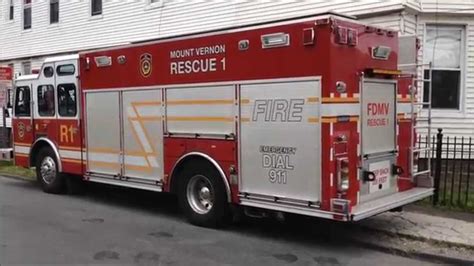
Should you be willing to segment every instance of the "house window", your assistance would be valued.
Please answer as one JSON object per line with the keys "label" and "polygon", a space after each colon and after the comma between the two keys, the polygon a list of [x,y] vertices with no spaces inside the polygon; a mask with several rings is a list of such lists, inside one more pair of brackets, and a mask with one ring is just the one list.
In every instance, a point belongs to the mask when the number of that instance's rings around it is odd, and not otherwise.
{"label": "house window", "polygon": [[[424,63],[431,63],[432,77],[431,76],[432,88],[432,98],[431,100],[432,108],[441,109],[451,109],[460,110],[460,102],[462,78],[462,61],[464,49],[463,41],[464,27],[460,26],[427,25],[426,32],[426,38],[424,52]],[[424,82],[424,95],[423,97],[425,102],[429,101],[429,82]],[[425,69],[424,74],[425,79],[429,79],[429,70]]]}
{"label": "house window", "polygon": [[27,75],[31,74],[31,62],[23,62],[22,65],[22,73],[23,75]]}
{"label": "house window", "polygon": [[102,14],[102,0],[91,0],[91,15],[93,16]]}
{"label": "house window", "polygon": [[14,18],[14,3],[13,1],[15,0],[10,0],[9,3],[9,20],[13,20]]}
{"label": "house window", "polygon": [[50,0],[50,24],[57,23],[59,22],[59,0]]}
{"label": "house window", "polygon": [[23,9],[23,28],[25,29],[29,29],[31,28],[32,20],[32,15],[31,0],[24,0]]}

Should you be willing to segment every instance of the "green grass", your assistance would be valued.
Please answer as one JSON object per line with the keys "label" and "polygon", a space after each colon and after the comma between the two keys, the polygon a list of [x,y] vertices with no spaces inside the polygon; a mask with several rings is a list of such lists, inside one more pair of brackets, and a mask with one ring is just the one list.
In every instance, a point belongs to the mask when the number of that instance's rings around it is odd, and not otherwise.
{"label": "green grass", "polygon": [[12,162],[4,161],[0,161],[0,175],[8,175],[20,177],[29,180],[35,180],[36,176],[35,171],[27,168],[19,167],[15,166]]}

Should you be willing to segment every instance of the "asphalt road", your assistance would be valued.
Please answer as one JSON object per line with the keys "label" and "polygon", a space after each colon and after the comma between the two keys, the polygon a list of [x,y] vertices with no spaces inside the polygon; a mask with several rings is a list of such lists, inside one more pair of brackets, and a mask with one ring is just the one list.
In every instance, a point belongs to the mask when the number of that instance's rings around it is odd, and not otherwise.
{"label": "asphalt road", "polygon": [[332,226],[314,219],[307,219],[294,224],[282,224],[275,221],[247,219],[240,223],[224,229],[216,230],[197,227],[189,224],[181,217],[175,198],[169,195],[114,188],[96,185],[88,187],[88,193],[80,196],[43,194],[34,183],[0,177],[0,265],[21,264],[43,265],[86,264],[190,265],[372,265],[418,265],[426,263],[364,248],[340,239]]}

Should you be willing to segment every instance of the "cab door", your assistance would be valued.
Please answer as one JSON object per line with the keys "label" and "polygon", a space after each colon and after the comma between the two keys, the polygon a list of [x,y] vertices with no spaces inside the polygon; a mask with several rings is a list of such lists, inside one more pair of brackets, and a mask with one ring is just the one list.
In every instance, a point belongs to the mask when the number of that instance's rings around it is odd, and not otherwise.
{"label": "cab door", "polygon": [[43,137],[55,142],[57,138],[57,125],[56,120],[57,116],[56,105],[55,80],[54,69],[54,63],[47,63],[43,65],[42,71],[39,74],[38,79],[32,84],[33,100],[34,137],[34,141]]}
{"label": "cab door", "polygon": [[34,140],[34,129],[32,111],[32,97],[31,82],[18,82],[15,84],[14,95],[13,117],[12,121],[13,141],[15,165],[26,167],[29,167],[29,159],[30,148]]}
{"label": "cab door", "polygon": [[78,174],[82,174],[82,139],[80,127],[79,110],[78,70],[77,60],[73,60],[59,61],[55,63],[56,90],[57,112],[57,140],[62,161],[64,172]]}

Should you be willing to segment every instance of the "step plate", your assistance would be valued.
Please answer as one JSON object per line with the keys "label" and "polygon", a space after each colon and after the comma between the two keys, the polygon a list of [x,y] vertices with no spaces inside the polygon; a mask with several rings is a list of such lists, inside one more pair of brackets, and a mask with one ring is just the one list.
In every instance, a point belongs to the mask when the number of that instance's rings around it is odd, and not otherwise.
{"label": "step plate", "polygon": [[401,192],[394,194],[381,198],[360,204],[352,208],[351,220],[356,221],[399,207],[422,199],[433,195],[434,188],[414,188],[407,191]]}

